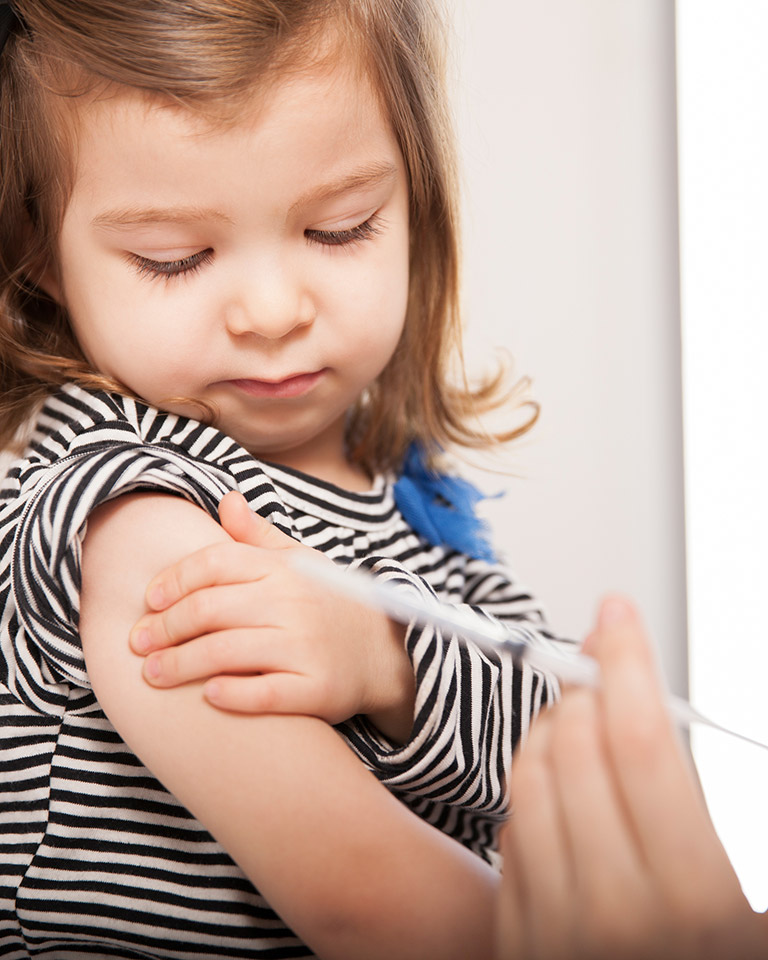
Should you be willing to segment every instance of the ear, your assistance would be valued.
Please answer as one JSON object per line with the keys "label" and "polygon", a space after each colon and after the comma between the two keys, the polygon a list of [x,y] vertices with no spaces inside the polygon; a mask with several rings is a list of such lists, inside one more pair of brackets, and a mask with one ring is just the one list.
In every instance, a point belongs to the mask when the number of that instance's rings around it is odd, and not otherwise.
{"label": "ear", "polygon": [[[63,294],[58,270],[50,253],[40,252],[38,256],[33,260],[27,273],[28,280],[58,304],[63,306]],[[35,245],[33,234],[34,228],[31,221],[26,216],[21,226],[21,241],[27,244],[29,248],[34,249]]]}
{"label": "ear", "polygon": [[57,270],[48,265],[45,268],[35,273],[32,278],[35,285],[54,301],[61,306],[63,305],[63,296]]}

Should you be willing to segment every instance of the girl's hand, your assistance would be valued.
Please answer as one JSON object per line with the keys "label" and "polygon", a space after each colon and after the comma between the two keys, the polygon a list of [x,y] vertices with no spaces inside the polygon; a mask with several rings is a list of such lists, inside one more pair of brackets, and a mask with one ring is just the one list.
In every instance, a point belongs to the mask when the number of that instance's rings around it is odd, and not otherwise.
{"label": "girl's hand", "polygon": [[565,693],[562,703],[536,722],[528,743],[513,764],[510,783],[514,812],[503,833],[504,878],[499,910],[499,959],[596,960],[662,957],[669,960],[719,960],[723,957],[751,958],[768,956],[768,929],[763,917],[752,913],[711,823],[700,792],[666,710],[651,651],[635,611],[616,598],[603,604],[596,632],[587,640],[587,650],[599,660],[603,677],[601,690],[573,689]]}
{"label": "girl's hand", "polygon": [[404,629],[381,614],[330,594],[296,571],[292,560],[297,552],[310,551],[252,511],[239,493],[227,493],[220,505],[220,521],[233,540],[204,548],[163,571],[147,586],[146,599],[151,613],[141,619],[130,632],[132,650],[145,657],[144,678],[155,687],[171,687],[205,679],[204,694],[210,703],[222,709],[246,713],[285,713],[318,716],[333,725],[363,712],[389,737],[402,742],[407,738],[413,721],[414,677],[404,646]]}

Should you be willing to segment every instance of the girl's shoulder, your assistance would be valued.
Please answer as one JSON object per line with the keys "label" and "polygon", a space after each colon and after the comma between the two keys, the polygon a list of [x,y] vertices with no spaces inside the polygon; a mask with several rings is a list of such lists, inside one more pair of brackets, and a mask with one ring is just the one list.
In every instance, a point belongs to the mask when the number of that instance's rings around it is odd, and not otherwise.
{"label": "girl's shoulder", "polygon": [[283,529],[289,526],[286,511],[272,482],[252,457],[234,441],[216,429],[191,419],[163,412],[129,397],[103,391],[89,391],[70,383],[48,399],[38,413],[24,455],[11,466],[0,488],[0,538],[11,537],[19,550],[28,539],[39,537],[46,545],[47,562],[55,569],[74,538],[83,537],[89,514],[102,503],[128,493],[151,492],[185,498],[216,519],[221,498],[230,490],[239,490],[256,510]]}
{"label": "girl's shoulder", "polygon": [[206,488],[214,504],[229,490],[238,488],[251,499],[272,490],[272,485],[256,461],[233,440],[214,427],[188,417],[165,412],[133,398],[109,391],[87,390],[75,384],[67,384],[48,398],[39,410],[31,427],[23,456],[10,466],[0,489],[0,501],[9,502],[37,490],[63,475],[78,476],[83,483],[103,485],[132,474],[137,484],[144,477],[185,478],[191,486]]}
{"label": "girl's shoulder", "polygon": [[235,442],[215,428],[188,417],[162,411],[134,398],[117,393],[100,390],[87,390],[75,384],[67,384],[46,400],[35,418],[25,454],[26,459],[53,462],[65,457],[93,451],[98,446],[142,445],[173,448],[199,459],[220,462],[227,457],[248,457],[247,453]]}
{"label": "girl's shoulder", "polygon": [[[7,548],[0,553],[0,613],[22,625],[14,632],[17,654],[6,662],[7,683],[19,700],[40,713],[60,713],[69,701],[60,681],[79,689],[90,689],[79,637],[80,554],[91,514],[102,504],[131,493],[167,494],[166,502],[184,498],[216,520],[221,499],[230,490],[241,489],[253,507],[285,531],[287,514],[270,481],[242,448],[215,429],[192,420],[168,414],[121,395],[67,386],[47,400],[37,416],[24,456],[11,467],[0,490],[0,538]],[[87,699],[82,708],[91,709]]]}

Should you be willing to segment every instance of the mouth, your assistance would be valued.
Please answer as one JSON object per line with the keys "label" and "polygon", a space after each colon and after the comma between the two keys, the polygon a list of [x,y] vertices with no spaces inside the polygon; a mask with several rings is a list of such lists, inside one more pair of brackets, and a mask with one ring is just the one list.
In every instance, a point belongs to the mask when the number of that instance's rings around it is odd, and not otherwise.
{"label": "mouth", "polygon": [[322,377],[326,370],[322,369],[316,372],[296,374],[276,381],[251,379],[237,379],[225,381],[237,389],[253,397],[262,398],[284,399],[300,397],[312,390]]}

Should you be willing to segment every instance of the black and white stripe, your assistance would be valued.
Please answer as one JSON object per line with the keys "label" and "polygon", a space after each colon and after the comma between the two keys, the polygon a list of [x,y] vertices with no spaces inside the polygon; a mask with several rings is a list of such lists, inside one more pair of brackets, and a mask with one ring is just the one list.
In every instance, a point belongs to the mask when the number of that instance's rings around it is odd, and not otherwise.
{"label": "black and white stripe", "polygon": [[[44,406],[25,458],[12,466],[0,491],[0,737],[0,956],[152,958],[299,958],[312,954],[285,926],[202,825],[153,777],[115,732],[91,692],[78,635],[81,540],[89,513],[100,503],[129,491],[154,490],[183,496],[215,516],[219,500],[229,489],[239,489],[257,511],[301,541],[345,564],[364,565],[377,575],[501,619],[540,643],[550,639],[535,601],[501,568],[427,543],[409,528],[395,507],[390,478],[379,477],[370,493],[350,493],[285,468],[259,463],[216,429],[159,411],[120,396],[67,386]],[[352,749],[386,786],[420,816],[485,857],[507,805],[503,774],[533,715],[557,692],[552,680],[431,629],[411,629],[406,641],[417,679],[416,721],[409,743],[394,746],[361,716],[338,727]]]}

